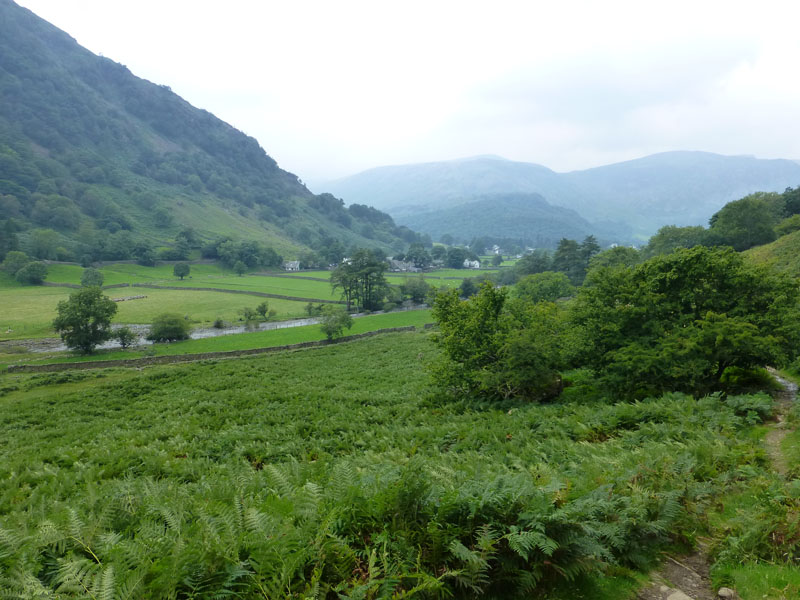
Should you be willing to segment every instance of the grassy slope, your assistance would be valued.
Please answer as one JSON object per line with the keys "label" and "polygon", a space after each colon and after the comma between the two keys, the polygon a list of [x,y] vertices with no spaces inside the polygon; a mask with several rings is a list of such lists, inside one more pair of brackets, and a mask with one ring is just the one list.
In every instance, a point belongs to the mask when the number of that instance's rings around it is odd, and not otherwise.
{"label": "grassy slope", "polygon": [[[422,333],[389,335],[341,346],[237,360],[128,371],[2,377],[6,397],[0,397],[0,527],[14,535],[47,530],[47,535],[23,535],[5,559],[8,569],[31,573],[47,558],[92,566],[87,547],[122,580],[129,573],[140,571],[149,588],[184,585],[190,577],[220,572],[231,559],[252,572],[245,583],[289,589],[279,580],[257,574],[283,564],[295,590],[304,587],[293,569],[311,573],[313,565],[326,561],[325,577],[337,578],[333,554],[342,555],[342,577],[359,586],[361,558],[375,552],[404,573],[417,561],[443,561],[449,569],[468,568],[448,540],[459,534],[466,545],[475,543],[484,518],[502,532],[512,523],[533,519],[558,538],[558,520],[587,522],[586,535],[602,529],[620,551],[638,535],[647,544],[658,538],[658,528],[647,534],[647,519],[664,519],[681,505],[691,514],[706,498],[742,469],[758,470],[758,452],[744,422],[716,398],[698,402],[678,395],[634,404],[591,404],[576,386],[562,404],[481,407],[431,401],[423,369],[436,352]],[[602,587],[578,578],[559,597],[619,599],[635,585],[624,569],[612,568],[621,583],[606,579]],[[422,537],[408,537],[408,543],[428,543],[442,535],[441,560],[428,552],[406,554],[400,536],[419,527]],[[676,532],[690,524],[673,521],[666,530]],[[590,503],[606,507],[592,516]],[[568,561],[567,555],[555,554],[551,561]]]}
{"label": "grassy slope", "polygon": [[779,271],[784,272],[800,279],[800,231],[797,231],[781,237],[772,243],[750,249],[744,252],[744,255],[753,261],[762,264],[770,264]]}

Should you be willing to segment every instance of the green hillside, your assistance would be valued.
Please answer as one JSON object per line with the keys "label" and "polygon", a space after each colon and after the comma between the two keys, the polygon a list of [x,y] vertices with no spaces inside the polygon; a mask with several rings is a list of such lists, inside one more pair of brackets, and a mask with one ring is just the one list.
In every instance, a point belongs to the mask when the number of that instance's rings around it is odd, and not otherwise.
{"label": "green hillside", "polygon": [[783,236],[771,243],[749,249],[743,254],[751,260],[758,263],[770,265],[779,271],[787,273],[795,277],[800,277],[800,230]]}
{"label": "green hillside", "polygon": [[54,240],[40,258],[79,258],[88,253],[95,259],[131,258],[138,243],[151,247],[172,246],[178,233],[190,227],[202,242],[222,236],[258,241],[291,258],[307,247],[318,247],[335,238],[345,245],[398,248],[416,239],[410,230],[397,228],[389,216],[363,206],[347,208],[331,195],[314,196],[294,175],[279,168],[255,140],[205,111],[195,108],[163,85],[156,85],[133,75],[125,66],[81,48],[70,36],[8,0],[0,0],[0,222],[6,235],[15,232],[24,249],[29,245],[33,229],[55,230]]}

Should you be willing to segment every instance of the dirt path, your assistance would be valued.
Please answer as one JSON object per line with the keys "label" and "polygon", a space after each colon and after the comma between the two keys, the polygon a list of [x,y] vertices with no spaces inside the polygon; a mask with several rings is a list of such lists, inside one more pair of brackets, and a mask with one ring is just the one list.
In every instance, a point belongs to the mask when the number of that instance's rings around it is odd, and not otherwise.
{"label": "dirt path", "polygon": [[785,457],[781,451],[781,442],[790,431],[787,426],[786,419],[792,403],[796,400],[798,388],[797,384],[780,377],[774,370],[769,369],[770,374],[784,387],[776,396],[776,421],[771,426],[764,439],[765,446],[775,471],[782,475],[786,474],[788,470],[788,465]]}
{"label": "dirt path", "polygon": [[[664,563],[651,577],[653,582],[638,593],[637,600],[714,600],[719,597],[712,589],[709,573],[709,562],[705,545],[701,543],[697,551],[691,555],[678,558],[666,555]],[[798,385],[783,378],[774,369],[769,369],[770,373],[784,388],[776,394],[776,418],[763,441],[775,471],[785,476],[788,469],[786,459],[780,448],[782,441],[790,431],[787,426],[786,420],[790,407],[797,397]]]}

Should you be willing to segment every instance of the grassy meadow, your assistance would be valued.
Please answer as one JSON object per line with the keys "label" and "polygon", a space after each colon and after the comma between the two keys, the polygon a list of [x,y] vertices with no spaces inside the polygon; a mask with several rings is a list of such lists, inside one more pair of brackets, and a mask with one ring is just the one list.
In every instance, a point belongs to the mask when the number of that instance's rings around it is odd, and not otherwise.
{"label": "grassy meadow", "polygon": [[724,502],[726,495],[754,482],[776,482],[764,454],[758,425],[773,407],[769,396],[693,398],[679,394],[633,403],[609,403],[596,397],[591,380],[578,371],[560,401],[547,405],[507,403],[488,405],[446,401],[431,389],[424,369],[438,353],[425,333],[388,334],[348,344],[241,359],[150,368],[2,376],[0,390],[0,588],[31,597],[57,591],[60,598],[112,596],[161,598],[238,596],[243,598],[358,597],[505,597],[619,599],[632,596],[642,579],[636,570],[649,566],[662,545],[728,525],[706,521],[703,514]]}

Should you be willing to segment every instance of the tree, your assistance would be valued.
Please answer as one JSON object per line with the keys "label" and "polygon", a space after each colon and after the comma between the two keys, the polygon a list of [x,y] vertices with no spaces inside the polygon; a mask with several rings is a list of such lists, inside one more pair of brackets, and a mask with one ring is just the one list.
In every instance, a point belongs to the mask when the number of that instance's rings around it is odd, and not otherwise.
{"label": "tree", "polygon": [[86,287],[72,293],[68,300],[59,302],[57,306],[57,316],[53,323],[53,327],[68,347],[86,354],[91,353],[97,345],[107,341],[111,336],[111,319],[117,311],[117,304],[102,294],[100,287]]}
{"label": "tree", "polygon": [[721,245],[729,245],[739,251],[745,250],[751,247],[768,243],[777,238],[774,229],[783,215],[785,203],[779,194],[771,194],[757,193],[727,204],[710,218],[709,236],[714,243]]}
{"label": "tree", "polygon": [[405,260],[414,263],[414,267],[422,269],[430,265],[432,258],[425,248],[422,243],[412,243],[405,255]]}
{"label": "tree", "polygon": [[14,250],[7,253],[2,265],[2,269],[12,276],[17,275],[15,274],[32,260],[23,252]]}
{"label": "tree", "polygon": [[186,263],[176,263],[173,268],[173,272],[174,276],[179,277],[182,281],[186,275],[187,277],[190,272],[190,265]]}
{"label": "tree", "polygon": [[571,296],[575,293],[575,288],[564,273],[549,272],[537,273],[539,274],[528,275],[520,279],[515,286],[513,292],[514,296],[528,301],[534,303],[546,301],[547,302],[553,302],[560,298]]}
{"label": "tree", "polygon": [[446,256],[447,250],[444,246],[440,245],[435,245],[431,251],[431,255],[433,260],[444,260]]}
{"label": "tree", "polygon": [[494,254],[491,262],[493,266],[498,267],[502,264],[503,260],[503,256],[500,254]]}
{"label": "tree", "polygon": [[668,254],[679,248],[691,248],[698,245],[705,245],[708,240],[708,234],[706,229],[701,226],[691,226],[679,227],[672,225],[668,225],[660,228],[657,233],[650,238],[647,245],[643,250],[643,254],[649,258],[657,255]]}
{"label": "tree", "polygon": [[99,270],[90,267],[83,270],[81,277],[81,286],[86,287],[101,287],[104,281],[104,276]]}
{"label": "tree", "polygon": [[120,344],[123,349],[133,346],[138,340],[138,335],[127,326],[123,326],[114,331],[113,336]]}
{"label": "tree", "polygon": [[326,336],[328,341],[341,336],[345,328],[350,329],[353,323],[353,319],[344,307],[328,304],[323,307],[320,325],[322,331]]}
{"label": "tree", "polygon": [[260,315],[262,319],[267,320],[269,311],[269,305],[267,301],[264,301],[257,305],[255,309],[256,313]]}
{"label": "tree", "polygon": [[388,265],[373,250],[361,249],[353,253],[351,258],[337,267],[331,274],[331,284],[334,290],[340,289],[349,311],[354,304],[364,310],[376,310],[381,308],[388,286],[384,274]]}
{"label": "tree", "polygon": [[148,340],[159,342],[172,341],[188,339],[190,328],[189,324],[184,318],[177,314],[169,313],[162,313],[154,318],[147,336]]}
{"label": "tree", "polygon": [[467,252],[464,248],[452,247],[447,250],[447,253],[445,259],[445,265],[450,268],[457,269],[464,268],[464,262],[468,256]]}
{"label": "tree", "polygon": [[415,303],[420,303],[424,302],[430,293],[431,287],[422,276],[417,277],[406,278],[401,287],[401,293]]}
{"label": "tree", "polygon": [[570,281],[575,285],[580,285],[584,278],[588,259],[585,259],[581,246],[578,242],[563,237],[559,242],[558,246],[553,256],[552,269],[566,274]]}
{"label": "tree", "polygon": [[730,248],[709,248],[698,246],[691,249],[680,249],[671,254],[655,257],[634,268],[600,268],[590,272],[588,280],[578,294],[571,318],[582,330],[583,342],[577,356],[579,365],[590,366],[615,393],[628,397],[655,395],[672,390],[702,395],[720,387],[723,374],[728,367],[748,368],[766,364],[780,364],[796,356],[800,337],[799,291],[789,278],[761,267],[751,265]]}
{"label": "tree", "polygon": [[531,253],[524,256],[518,260],[514,267],[515,271],[521,276],[544,272],[553,270],[552,260],[547,251],[541,250],[536,250]]}
{"label": "tree", "polygon": [[35,261],[27,264],[15,273],[15,277],[18,282],[25,284],[41,284],[44,280],[47,274],[47,267],[43,262]]}
{"label": "tree", "polygon": [[239,260],[238,262],[237,260],[233,266],[233,270],[240,276],[244,276],[242,275],[247,272],[247,266],[243,261]]}

